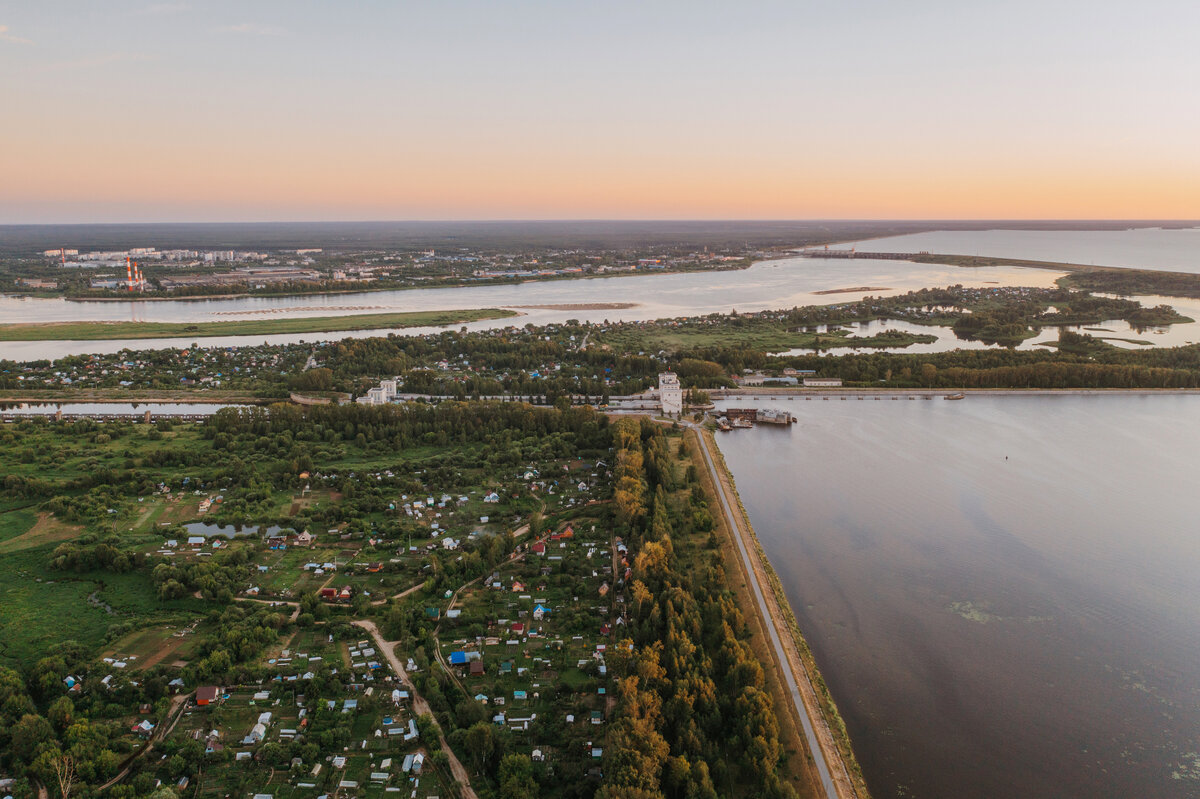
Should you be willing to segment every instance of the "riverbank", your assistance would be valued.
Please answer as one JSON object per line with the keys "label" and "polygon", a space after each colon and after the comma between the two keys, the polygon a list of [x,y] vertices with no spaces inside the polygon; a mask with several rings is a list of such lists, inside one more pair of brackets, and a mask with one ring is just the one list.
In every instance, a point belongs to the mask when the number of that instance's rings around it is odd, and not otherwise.
{"label": "riverbank", "polygon": [[1124,294],[1154,294],[1192,298],[1200,297],[1200,274],[1165,270],[1082,264],[1078,263],[950,254],[922,253],[912,258],[910,262],[971,268],[1010,266],[1068,272],[1056,281],[1061,287]]}
{"label": "riverbank", "polygon": [[547,304],[513,305],[505,306],[506,308],[569,311],[618,310],[628,309],[638,307],[641,303],[633,302],[598,302],[594,303],[559,303]]}
{"label": "riverbank", "polygon": [[[726,532],[725,563],[743,579],[732,581],[741,606],[754,621],[757,633],[752,643],[761,661],[774,664],[769,681],[774,702],[781,711],[780,718],[792,728],[792,738],[809,750],[805,761],[810,782],[826,799],[867,799],[869,794],[845,727],[791,611],[778,580],[765,557],[738,496],[734,481],[710,432],[694,427],[687,437],[693,462],[703,476],[701,483],[711,497],[718,498],[721,512],[713,514],[719,529]],[[738,508],[735,512],[728,499],[731,495]]]}
{"label": "riverbank", "polygon": [[697,267],[640,269],[631,271],[623,269],[596,273],[553,275],[534,275],[506,278],[432,279],[424,285],[379,283],[360,285],[350,288],[321,287],[302,291],[248,291],[213,294],[152,294],[115,292],[101,295],[79,294],[69,295],[63,292],[33,291],[6,292],[3,296],[22,297],[60,298],[73,302],[122,302],[201,301],[223,299],[295,297],[451,288],[464,288],[494,285],[517,285],[532,283],[670,274],[688,274],[745,270],[758,263],[794,257],[790,249],[785,252],[759,257],[746,256],[737,261],[718,265]]}
{"label": "riverbank", "polygon": [[807,400],[817,397],[846,399],[854,397],[882,399],[925,398],[932,399],[952,393],[962,393],[968,396],[1032,396],[1131,395],[1140,396],[1193,395],[1200,394],[1200,389],[1196,388],[977,388],[948,386],[939,388],[808,388],[792,387],[770,388],[765,387],[725,389],[721,388],[705,389],[712,399],[765,399],[802,397]]}
{"label": "riverbank", "polygon": [[181,337],[206,337],[236,335],[266,335],[332,332],[448,325],[518,316],[517,310],[491,309],[426,311],[327,317],[305,317],[185,323],[151,322],[119,322],[99,321],[24,323],[0,325],[0,341],[147,339]]}

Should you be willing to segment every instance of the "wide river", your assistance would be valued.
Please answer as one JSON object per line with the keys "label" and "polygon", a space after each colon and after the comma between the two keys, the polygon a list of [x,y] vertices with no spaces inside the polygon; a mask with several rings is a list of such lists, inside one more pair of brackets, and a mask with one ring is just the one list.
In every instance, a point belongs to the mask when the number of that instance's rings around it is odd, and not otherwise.
{"label": "wide river", "polygon": [[874,797],[1195,797],[1200,795],[1200,503],[1195,487],[1200,449],[1200,396],[1127,396],[969,397],[962,401],[785,401],[774,403],[800,418],[791,428],[762,427],[717,435],[745,505],[846,721]]}
{"label": "wide river", "polygon": [[[1051,286],[1061,272],[1015,267],[968,269],[893,261],[789,258],[756,263],[746,270],[694,273],[658,274],[461,287],[276,298],[243,298],[219,300],[140,302],[85,302],[0,296],[0,322],[36,322],[85,320],[194,322],[450,309],[516,307],[525,317],[472,323],[465,327],[475,330],[531,323],[545,324],[573,318],[586,321],[647,320],[733,311],[751,311],[850,301],[869,295],[886,296],[930,286]],[[196,338],[129,341],[0,342],[0,358],[24,360],[155,347],[188,347]],[[207,347],[328,340],[379,335],[380,330],[318,334],[213,337],[199,340]],[[521,306],[564,306],[605,303],[634,303],[627,309],[530,308]],[[820,295],[813,292],[867,286],[874,290]],[[431,332],[435,328],[410,328],[408,334]],[[951,349],[953,335],[943,330]]]}
{"label": "wide river", "polygon": [[[962,284],[968,286],[1049,286],[1061,274],[1050,271],[1010,267],[967,269],[896,261],[786,258],[756,263],[747,270],[678,274],[658,274],[415,290],[273,298],[250,298],[153,302],[85,302],[0,296],[0,323],[92,320],[193,322],[493,307],[518,308],[524,317],[467,324],[473,330],[578,319],[592,322],[646,320],[724,312],[774,309],[857,300],[868,294],[886,296],[920,288]],[[1200,272],[1200,229],[1171,230],[1144,228],[1119,231],[941,231],[858,242],[859,251],[928,251]],[[24,360],[155,347],[189,347],[194,338],[141,340],[0,342],[0,359]],[[1087,332],[1111,339],[1118,347],[1173,346],[1200,341],[1200,322],[1148,330],[1132,330],[1126,323],[1110,322]],[[209,338],[199,340],[210,347],[331,340],[385,334],[387,330]],[[984,345],[958,341],[948,329],[919,328],[900,322],[887,321],[865,325],[858,333],[865,336],[889,327],[939,335],[938,342],[909,347],[906,352],[929,352]],[[1188,316],[1200,320],[1200,302],[1171,299],[1167,301]],[[1026,349],[1057,338],[1057,330],[1046,329],[1040,337],[1022,343]],[[631,308],[581,309],[570,305],[632,303]],[[821,295],[815,292],[869,286],[870,290]],[[432,333],[438,328],[411,328],[401,332],[412,334]],[[1162,298],[1138,298],[1153,305]]]}

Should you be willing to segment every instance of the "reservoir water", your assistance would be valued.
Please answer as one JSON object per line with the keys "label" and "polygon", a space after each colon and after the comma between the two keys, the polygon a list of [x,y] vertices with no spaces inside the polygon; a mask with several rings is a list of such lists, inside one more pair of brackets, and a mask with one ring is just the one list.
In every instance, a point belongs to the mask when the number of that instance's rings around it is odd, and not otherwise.
{"label": "reservoir water", "polygon": [[[1123,230],[1015,230],[935,231],[856,242],[857,250],[875,252],[927,252],[945,254],[988,256],[1092,265],[1200,273],[1200,227],[1178,229],[1138,228]],[[837,245],[841,250],[849,245]]]}
{"label": "reservoir water", "polygon": [[1193,485],[1200,474],[1200,396],[1127,396],[969,397],[962,401],[785,401],[774,403],[799,417],[798,425],[733,431],[718,438],[752,521],[846,721],[873,797],[1200,797],[1200,501]]}

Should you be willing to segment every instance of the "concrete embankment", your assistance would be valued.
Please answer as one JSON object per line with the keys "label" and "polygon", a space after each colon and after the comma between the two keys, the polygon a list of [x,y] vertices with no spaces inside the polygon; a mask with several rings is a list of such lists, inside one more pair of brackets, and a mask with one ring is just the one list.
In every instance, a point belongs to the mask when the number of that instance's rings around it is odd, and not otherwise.
{"label": "concrete embankment", "polygon": [[1032,388],[1028,389],[1000,388],[913,388],[909,389],[883,388],[805,388],[794,387],[775,388],[756,387],[735,389],[712,389],[707,391],[712,399],[771,399],[856,398],[860,399],[909,398],[931,399],[959,393],[970,396],[1080,396],[1127,395],[1148,396],[1179,395],[1200,395],[1200,389],[1182,388],[1149,389],[1127,388],[1056,388],[1050,389]]}

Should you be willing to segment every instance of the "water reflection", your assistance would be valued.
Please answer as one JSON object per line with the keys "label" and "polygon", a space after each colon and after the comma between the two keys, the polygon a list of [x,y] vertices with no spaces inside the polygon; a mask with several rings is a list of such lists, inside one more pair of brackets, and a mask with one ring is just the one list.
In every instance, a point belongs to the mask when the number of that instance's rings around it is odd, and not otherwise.
{"label": "water reflection", "polygon": [[98,402],[92,403],[70,402],[0,402],[0,411],[9,415],[40,416],[52,416],[60,411],[65,415],[138,415],[150,412],[152,416],[205,415],[213,415],[222,408],[234,406],[228,403],[210,403],[132,402]]}
{"label": "water reflection", "polygon": [[1194,523],[1200,504],[1191,488],[1200,444],[1200,396],[969,397],[963,401],[894,401],[774,402],[801,419],[789,429],[766,427],[721,434],[719,440],[755,527],[842,710],[874,796],[1195,797],[1200,774],[1194,762],[1200,719],[1200,542]]}
{"label": "water reflection", "polygon": [[[1105,231],[1037,230],[936,231],[877,239],[857,243],[858,250],[880,252],[919,252],[1000,257],[1018,259],[1200,273],[1200,228],[1190,227],[1181,229],[1139,228]],[[851,245],[838,245],[847,249]]]}
{"label": "water reflection", "polygon": [[[448,309],[532,306],[568,306],[563,308],[520,308],[523,317],[464,324],[470,331],[528,324],[547,324],[572,319],[591,322],[643,320],[854,301],[868,295],[889,296],[924,287],[958,284],[969,286],[1051,286],[1060,273],[1044,270],[1001,267],[973,269],[890,261],[785,258],[757,263],[747,270],[533,282],[522,284],[295,297],[256,297],[194,301],[158,301],[139,303],[139,321],[196,322],[267,316],[277,318]],[[128,304],[0,297],[0,317],[6,322],[31,322],[129,319]],[[188,347],[195,338],[130,341],[0,342],[0,358],[19,360],[61,357],[66,354],[107,353],[149,347]],[[320,341],[382,334],[379,330],[266,336],[230,336],[201,339],[204,346],[230,346]],[[574,304],[637,303],[631,308],[570,308]],[[864,286],[888,288],[826,295],[814,292]],[[418,335],[434,328],[413,328],[398,332]]]}

